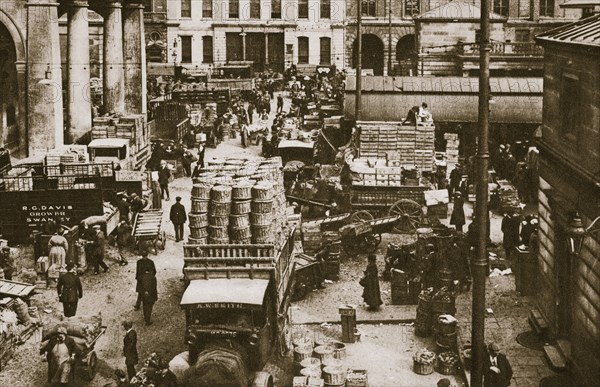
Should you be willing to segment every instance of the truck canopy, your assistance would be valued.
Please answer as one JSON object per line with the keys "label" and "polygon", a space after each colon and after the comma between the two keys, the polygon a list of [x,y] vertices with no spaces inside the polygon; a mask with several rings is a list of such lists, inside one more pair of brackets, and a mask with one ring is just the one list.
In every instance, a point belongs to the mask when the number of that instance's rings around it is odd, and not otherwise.
{"label": "truck canopy", "polygon": [[88,148],[120,148],[129,145],[130,141],[129,139],[109,138],[111,139],[96,139],[92,141],[88,144]]}
{"label": "truck canopy", "polygon": [[270,280],[266,279],[234,278],[229,279],[225,278],[216,278],[208,280],[191,280],[182,297],[180,305],[184,307],[211,308],[241,308],[258,309],[262,308],[263,303]]}

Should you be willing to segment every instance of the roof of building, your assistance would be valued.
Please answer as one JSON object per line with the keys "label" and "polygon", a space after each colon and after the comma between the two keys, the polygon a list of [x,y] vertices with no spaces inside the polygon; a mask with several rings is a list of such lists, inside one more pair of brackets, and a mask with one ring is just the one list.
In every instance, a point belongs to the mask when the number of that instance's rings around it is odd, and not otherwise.
{"label": "roof of building", "polygon": [[555,42],[580,45],[596,47],[600,47],[600,14],[598,14],[587,18],[547,31],[536,36],[536,40],[541,43],[548,42]]}
{"label": "roof of building", "polygon": [[[450,2],[414,17],[415,20],[425,20],[429,21],[434,20],[445,20],[462,21],[466,20],[479,21],[481,17],[481,9],[474,5],[466,2],[458,1],[452,1]],[[508,19],[501,15],[490,12],[490,21],[504,21]]]}

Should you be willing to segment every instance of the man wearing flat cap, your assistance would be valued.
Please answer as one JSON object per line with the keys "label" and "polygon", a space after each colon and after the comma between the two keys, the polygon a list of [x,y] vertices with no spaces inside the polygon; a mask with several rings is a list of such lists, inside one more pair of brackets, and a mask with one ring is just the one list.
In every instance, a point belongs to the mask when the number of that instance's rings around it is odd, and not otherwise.
{"label": "man wearing flat cap", "polygon": [[73,339],[67,335],[67,329],[64,327],[59,327],[55,335],[48,340],[40,349],[40,354],[45,354],[48,365],[48,383],[52,386],[66,386],[74,381],[74,374],[72,368],[75,358],[78,353],[77,345]]}
{"label": "man wearing flat cap", "polygon": [[171,207],[170,212],[170,219],[174,226],[175,230],[175,238],[176,242],[183,240],[184,230],[184,225],[187,220],[187,216],[186,213],[185,208],[181,203],[181,197],[177,196],[176,201]]}
{"label": "man wearing flat cap", "polygon": [[71,263],[66,266],[67,272],[59,277],[57,284],[57,291],[60,302],[63,304],[64,314],[65,317],[71,317],[76,315],[78,300],[83,297],[82,285],[80,279],[77,275],[74,265]]}
{"label": "man wearing flat cap", "polygon": [[513,372],[510,364],[505,355],[500,353],[499,346],[495,343],[490,343],[487,348],[488,350],[488,356],[484,356],[484,387],[506,387],[510,385]]}

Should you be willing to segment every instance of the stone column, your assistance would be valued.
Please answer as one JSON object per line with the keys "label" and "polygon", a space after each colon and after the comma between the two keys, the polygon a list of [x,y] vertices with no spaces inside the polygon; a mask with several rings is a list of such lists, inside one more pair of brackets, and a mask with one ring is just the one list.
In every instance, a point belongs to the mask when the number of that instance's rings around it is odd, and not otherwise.
{"label": "stone column", "polygon": [[113,1],[105,5],[104,19],[103,42],[103,101],[105,111],[110,113],[115,112],[120,113],[124,113],[125,109],[124,92],[124,80],[123,35],[122,10],[121,2]]}
{"label": "stone column", "polygon": [[63,144],[64,133],[63,120],[62,79],[61,69],[59,31],[57,8],[59,4],[50,0],[31,0],[27,4],[27,122],[28,156],[43,155],[48,150]]}
{"label": "stone column", "polygon": [[25,92],[27,85],[27,63],[24,61],[15,61],[16,69],[17,83],[18,95],[18,99],[17,122],[19,130],[19,156],[23,158],[27,156],[28,152],[27,146],[28,142],[27,122],[28,118],[27,111],[27,103],[28,93]]}
{"label": "stone column", "polygon": [[145,50],[144,24],[143,5],[134,0],[130,3],[125,3],[123,26],[123,33],[126,38],[123,43],[123,51],[125,67],[124,75],[125,97],[125,114],[145,114],[147,109],[146,59]]}
{"label": "stone column", "polygon": [[71,143],[80,138],[91,130],[91,110],[90,79],[89,35],[88,18],[88,5],[86,1],[82,1],[74,0],[68,4],[67,59],[68,88],[67,92],[68,100],[68,113],[67,130],[65,134],[65,143]]}

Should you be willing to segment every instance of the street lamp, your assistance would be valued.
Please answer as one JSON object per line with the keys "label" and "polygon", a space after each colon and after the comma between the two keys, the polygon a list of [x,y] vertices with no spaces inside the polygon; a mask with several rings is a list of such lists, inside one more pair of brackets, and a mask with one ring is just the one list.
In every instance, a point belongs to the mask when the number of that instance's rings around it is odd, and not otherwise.
{"label": "street lamp", "polygon": [[579,255],[581,251],[585,237],[595,231],[600,231],[600,228],[593,230],[592,229],[600,219],[600,215],[586,228],[584,228],[582,219],[576,211],[572,217],[565,231],[568,239],[568,244],[569,250],[571,254]]}
{"label": "street lamp", "polygon": [[175,38],[175,40],[173,42],[173,50],[172,55],[173,59],[174,67],[176,66],[177,52],[177,38]]}

